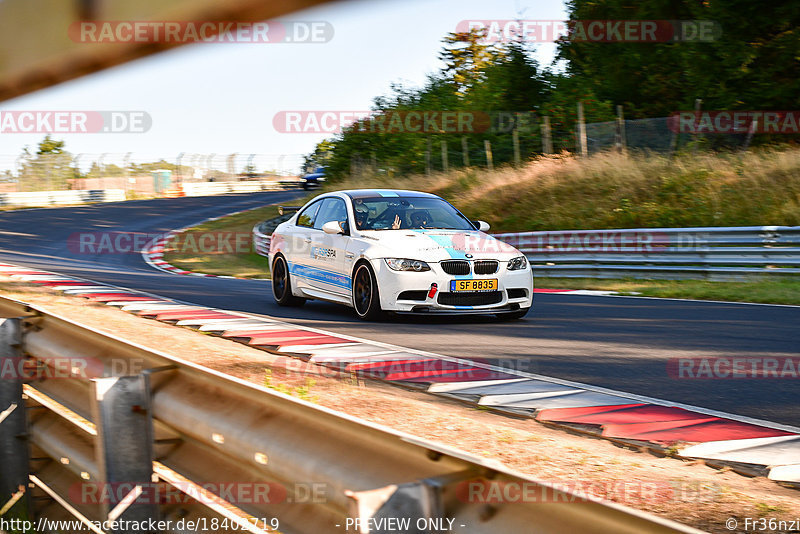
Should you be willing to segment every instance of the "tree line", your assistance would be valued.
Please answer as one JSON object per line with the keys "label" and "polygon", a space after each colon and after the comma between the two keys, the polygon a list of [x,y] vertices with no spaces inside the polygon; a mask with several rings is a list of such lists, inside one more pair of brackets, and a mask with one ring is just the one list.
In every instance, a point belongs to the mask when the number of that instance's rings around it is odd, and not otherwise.
{"label": "tree line", "polygon": [[[553,151],[574,150],[577,104],[581,100],[586,123],[615,120],[615,105],[623,105],[626,119],[664,117],[679,111],[693,110],[699,98],[705,110],[798,110],[800,86],[800,5],[786,0],[776,0],[766,5],[743,0],[713,1],[689,0],[628,2],[621,0],[568,0],[567,8],[570,25],[584,21],[657,21],[660,28],[685,21],[712,21],[715,31],[712,39],[663,38],[656,42],[596,42],[563,36],[558,42],[556,57],[552,65],[542,66],[534,59],[532,45],[522,37],[492,44],[486,38],[486,30],[476,29],[446,35],[439,55],[443,65],[439,71],[429,74],[421,88],[392,84],[389,93],[373,99],[373,116],[351,124],[333,137],[322,142],[306,157],[306,168],[324,164],[333,180],[365,165],[378,172],[405,174],[441,168],[440,147],[456,163],[469,161],[472,165],[485,163],[484,144],[489,140],[495,165],[514,161],[514,142],[524,159],[542,152],[542,117],[549,117]],[[489,121],[489,126],[475,131],[387,128],[390,124],[409,126],[409,112],[440,110],[469,112],[472,119]],[[786,141],[788,137],[761,139],[765,142]]]}

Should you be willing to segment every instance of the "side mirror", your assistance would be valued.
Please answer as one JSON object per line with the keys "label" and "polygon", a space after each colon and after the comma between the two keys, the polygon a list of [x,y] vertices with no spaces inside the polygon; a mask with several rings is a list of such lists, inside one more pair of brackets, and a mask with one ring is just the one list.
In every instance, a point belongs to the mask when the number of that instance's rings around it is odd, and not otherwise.
{"label": "side mirror", "polygon": [[330,221],[322,225],[322,229],[324,233],[329,234],[343,234],[343,229],[338,221]]}
{"label": "side mirror", "polygon": [[478,230],[482,232],[486,232],[490,229],[490,225],[487,222],[478,220],[477,221],[473,221],[474,225],[478,227]]}
{"label": "side mirror", "polygon": [[299,206],[280,206],[279,205],[278,210],[279,215],[285,215],[283,214],[293,213],[300,210],[302,208]]}

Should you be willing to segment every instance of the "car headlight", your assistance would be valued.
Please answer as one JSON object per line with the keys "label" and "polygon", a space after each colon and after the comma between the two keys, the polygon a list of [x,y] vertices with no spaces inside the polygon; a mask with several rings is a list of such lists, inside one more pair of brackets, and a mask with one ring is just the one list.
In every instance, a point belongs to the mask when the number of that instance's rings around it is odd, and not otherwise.
{"label": "car headlight", "polygon": [[385,261],[389,268],[396,271],[417,271],[415,272],[429,271],[430,269],[429,265],[424,261],[408,259],[386,258]]}
{"label": "car headlight", "polygon": [[510,260],[507,265],[507,270],[512,271],[525,269],[527,266],[527,260],[525,256],[520,256],[514,258]]}

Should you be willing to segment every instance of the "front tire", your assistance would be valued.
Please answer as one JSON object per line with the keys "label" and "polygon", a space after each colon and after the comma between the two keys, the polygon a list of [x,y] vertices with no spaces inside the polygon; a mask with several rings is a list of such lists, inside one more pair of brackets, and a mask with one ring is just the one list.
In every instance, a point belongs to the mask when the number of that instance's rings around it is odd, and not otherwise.
{"label": "front tire", "polygon": [[380,306],[379,292],[376,278],[372,269],[368,263],[364,262],[357,266],[353,277],[352,294],[353,306],[358,317],[363,320],[375,320],[383,317],[383,312]]}
{"label": "front tire", "polygon": [[291,280],[287,262],[283,256],[278,256],[273,263],[272,272],[272,290],[276,303],[282,306],[302,306],[305,302],[304,298],[293,296],[291,288]]}

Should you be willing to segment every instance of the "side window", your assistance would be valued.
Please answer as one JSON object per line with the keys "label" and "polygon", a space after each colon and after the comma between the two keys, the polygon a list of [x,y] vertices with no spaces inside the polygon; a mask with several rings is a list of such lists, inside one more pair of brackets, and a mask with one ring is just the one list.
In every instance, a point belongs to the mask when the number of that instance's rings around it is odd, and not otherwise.
{"label": "side window", "polygon": [[296,222],[297,226],[312,228],[320,208],[323,202],[321,201],[317,201],[302,211],[298,216]]}
{"label": "side window", "polygon": [[347,213],[345,204],[343,200],[339,198],[329,198],[324,199],[322,207],[314,223],[314,228],[321,229],[324,224],[331,221],[337,221],[343,223],[347,221]]}

